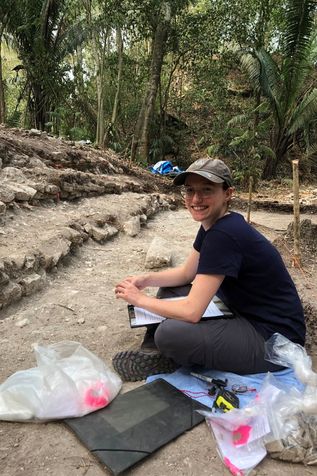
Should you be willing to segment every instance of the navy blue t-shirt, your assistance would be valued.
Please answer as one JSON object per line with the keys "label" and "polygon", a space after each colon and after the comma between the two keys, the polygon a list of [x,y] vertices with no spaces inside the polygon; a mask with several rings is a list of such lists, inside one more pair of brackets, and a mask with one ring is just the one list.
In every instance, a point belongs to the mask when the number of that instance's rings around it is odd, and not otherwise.
{"label": "navy blue t-shirt", "polygon": [[194,242],[194,247],[200,254],[197,274],[211,274],[226,275],[219,289],[217,294],[235,313],[248,319],[261,335],[267,340],[273,333],[278,332],[295,342],[304,345],[305,337],[305,324],[302,306],[294,284],[276,248],[262,235],[245,221],[242,215],[232,212],[219,219],[207,232],[201,226]]}

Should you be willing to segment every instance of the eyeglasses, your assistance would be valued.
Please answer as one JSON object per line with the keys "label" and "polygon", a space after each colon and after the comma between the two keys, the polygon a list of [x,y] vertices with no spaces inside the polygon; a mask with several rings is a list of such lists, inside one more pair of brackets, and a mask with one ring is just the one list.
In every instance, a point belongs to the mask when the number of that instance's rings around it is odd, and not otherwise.
{"label": "eyeglasses", "polygon": [[204,198],[208,198],[212,196],[215,192],[215,188],[211,186],[207,186],[202,188],[197,189],[189,186],[185,186],[181,188],[181,193],[184,198],[193,198],[196,193]]}

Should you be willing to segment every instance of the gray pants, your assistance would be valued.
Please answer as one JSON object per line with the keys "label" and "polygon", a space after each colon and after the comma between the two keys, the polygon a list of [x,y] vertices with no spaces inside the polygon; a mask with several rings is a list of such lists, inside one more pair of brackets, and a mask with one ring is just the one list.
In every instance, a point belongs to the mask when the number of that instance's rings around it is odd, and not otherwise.
{"label": "gray pants", "polygon": [[[199,365],[207,369],[232,372],[240,374],[246,374],[279,370],[283,368],[264,360],[264,347],[265,341],[248,320],[242,317],[231,317],[229,318],[216,318],[211,320],[201,321],[195,324],[166,318],[156,329],[154,337],[156,346],[164,356],[171,358],[177,363],[183,366]],[[158,298],[177,296],[184,296],[188,294],[191,285],[177,288],[161,288],[158,293]]]}

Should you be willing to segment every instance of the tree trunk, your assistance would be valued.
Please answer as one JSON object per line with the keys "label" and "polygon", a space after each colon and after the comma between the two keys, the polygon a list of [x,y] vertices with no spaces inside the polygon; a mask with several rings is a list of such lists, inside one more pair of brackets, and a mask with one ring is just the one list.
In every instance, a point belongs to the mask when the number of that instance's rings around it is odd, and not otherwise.
{"label": "tree trunk", "polygon": [[267,180],[271,179],[275,177],[276,171],[277,166],[276,161],[277,160],[270,156],[266,158],[266,160],[262,175],[262,179]]}
{"label": "tree trunk", "polygon": [[108,30],[104,32],[96,29],[92,19],[93,14],[92,9],[92,0],[85,0],[84,4],[86,11],[86,16],[87,22],[91,29],[92,33],[92,43],[97,66],[96,78],[97,100],[97,117],[96,136],[95,141],[98,146],[103,146],[104,134],[104,91],[103,87],[104,79],[104,67],[105,51],[108,35]]}
{"label": "tree trunk", "polygon": [[121,29],[117,27],[116,34],[116,38],[118,57],[118,62],[117,85],[116,94],[115,96],[112,114],[111,123],[113,125],[115,124],[117,117],[119,102],[120,93],[121,81],[123,65],[123,43]]}
{"label": "tree trunk", "polygon": [[114,133],[115,126],[117,119],[119,104],[121,84],[122,73],[123,67],[123,42],[121,30],[119,27],[116,30],[116,39],[118,58],[117,84],[112,113],[111,121],[108,126],[104,138],[104,146],[106,147],[109,141],[111,133]]}
{"label": "tree trunk", "polygon": [[292,137],[286,133],[285,129],[281,129],[272,141],[271,146],[272,149],[275,153],[275,157],[267,157],[266,161],[262,175],[262,179],[268,180],[276,177],[277,169],[279,164],[282,163],[286,156],[287,156],[292,139]]}
{"label": "tree trunk", "polygon": [[[97,126],[97,117],[96,108],[92,105],[87,96],[84,79],[83,66],[83,57],[82,46],[78,45],[76,49],[76,54],[74,57],[74,76],[76,88],[76,101],[78,105],[80,110],[85,117],[95,130]],[[74,128],[76,125],[76,121],[74,121],[73,126]]]}
{"label": "tree trunk", "polygon": [[2,59],[2,48],[1,50],[2,42],[2,29],[0,32],[0,123],[4,123],[5,121],[5,109],[6,111],[5,102],[4,87],[3,78]]}
{"label": "tree trunk", "polygon": [[156,28],[153,43],[150,76],[147,89],[138,118],[133,139],[131,151],[131,159],[134,160],[138,155],[144,162],[148,163],[149,149],[149,135],[150,123],[153,117],[160,78],[164,55],[165,46],[168,34],[169,21],[165,19],[161,19]]}
{"label": "tree trunk", "polygon": [[98,146],[103,146],[104,130],[104,108],[103,85],[102,86],[103,79],[103,61],[98,63],[98,70],[96,79],[97,93],[97,120],[96,137],[95,141]]}
{"label": "tree trunk", "polygon": [[[96,76],[97,98],[97,120],[96,139],[95,141],[98,146],[103,147],[104,135],[105,130],[104,125],[104,91],[103,87],[104,79],[104,64],[105,54],[106,42],[108,35],[107,31],[103,39],[104,39],[103,45],[100,44],[95,31],[93,33],[93,43],[97,58],[97,72]],[[102,38],[100,41],[102,42]]]}
{"label": "tree trunk", "polygon": [[33,112],[34,110],[33,116],[31,119],[31,126],[36,128],[40,130],[45,130],[45,124],[47,120],[47,112],[49,109],[47,102],[45,93],[43,93],[43,89],[42,84],[36,84],[32,81],[33,86],[32,90],[33,102]]}

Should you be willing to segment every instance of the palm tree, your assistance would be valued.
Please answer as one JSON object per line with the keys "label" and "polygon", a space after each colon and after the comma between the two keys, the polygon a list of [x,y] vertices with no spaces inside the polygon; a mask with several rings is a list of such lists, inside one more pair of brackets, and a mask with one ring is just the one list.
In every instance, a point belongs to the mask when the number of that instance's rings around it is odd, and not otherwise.
{"label": "palm tree", "polygon": [[25,83],[23,94],[27,101],[27,108],[29,116],[29,126],[43,130],[49,118],[49,112],[54,110],[58,102],[63,88],[66,70],[64,64],[64,59],[69,51],[66,36],[68,26],[66,13],[67,0],[8,0],[6,7],[7,17],[6,30],[11,36],[21,62],[20,66],[25,72]]}
{"label": "palm tree", "polygon": [[274,125],[271,132],[270,145],[272,152],[267,157],[263,172],[263,178],[268,179],[276,175],[278,165],[287,159],[296,147],[302,147],[310,125],[317,115],[317,90],[314,85],[311,75],[314,65],[312,55],[315,38],[314,34],[314,15],[316,7],[316,0],[288,0],[285,16],[285,30],[282,43],[281,56],[276,59],[263,48],[255,50],[253,54],[243,54],[241,58],[242,63],[246,68],[252,82],[265,98],[273,118]]}

